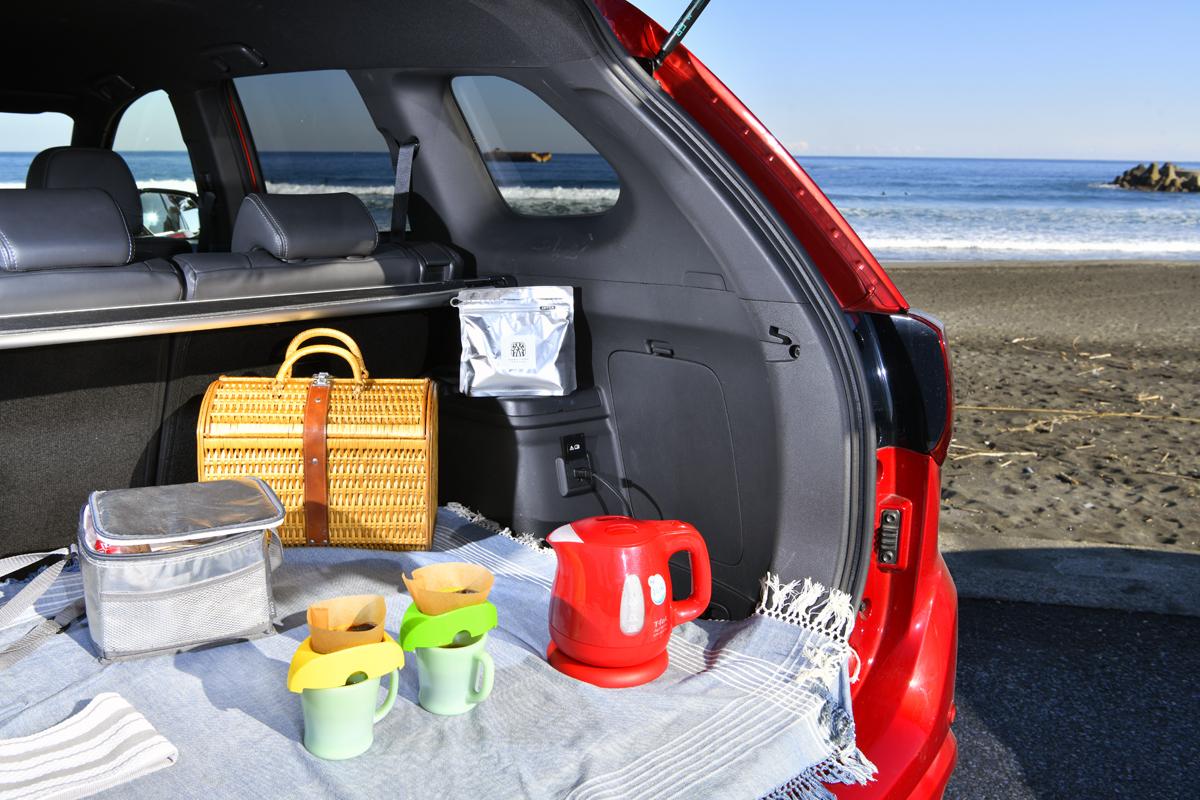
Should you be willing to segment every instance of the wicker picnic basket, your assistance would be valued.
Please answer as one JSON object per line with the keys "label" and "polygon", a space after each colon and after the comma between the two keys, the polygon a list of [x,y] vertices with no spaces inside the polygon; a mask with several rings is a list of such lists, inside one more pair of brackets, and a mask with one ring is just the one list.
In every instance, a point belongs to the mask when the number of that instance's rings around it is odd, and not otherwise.
{"label": "wicker picnic basket", "polygon": [[[437,390],[430,379],[378,379],[369,377],[360,349],[348,335],[332,329],[320,328],[303,331],[290,344],[275,378],[222,376],[209,386],[202,403],[197,428],[198,475],[202,481],[254,475],[267,482],[283,502],[287,514],[279,533],[285,545],[326,545],[400,550],[429,549],[436,516],[437,456]],[[296,361],[317,353],[335,354],[350,363],[354,379],[334,379],[324,372],[310,378],[291,377]],[[343,345],[319,344],[301,345],[312,338],[333,338]]]}

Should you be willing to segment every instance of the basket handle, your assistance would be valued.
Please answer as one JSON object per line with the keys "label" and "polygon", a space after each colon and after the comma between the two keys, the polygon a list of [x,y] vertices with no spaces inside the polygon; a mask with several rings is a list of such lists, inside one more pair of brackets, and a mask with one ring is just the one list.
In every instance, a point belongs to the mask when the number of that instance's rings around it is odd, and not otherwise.
{"label": "basket handle", "polygon": [[275,386],[280,387],[292,377],[292,372],[295,362],[307,356],[322,353],[339,356],[348,362],[351,366],[357,391],[365,384],[369,375],[360,357],[356,357],[354,353],[344,348],[328,344],[317,344],[300,348],[287,356],[275,377]]}
{"label": "basket handle", "polygon": [[331,338],[337,340],[359,360],[365,367],[365,361],[358,345],[350,336],[338,330],[330,328],[313,328],[301,332],[291,340],[285,353],[285,360],[293,355],[300,347],[302,343],[314,338]]}

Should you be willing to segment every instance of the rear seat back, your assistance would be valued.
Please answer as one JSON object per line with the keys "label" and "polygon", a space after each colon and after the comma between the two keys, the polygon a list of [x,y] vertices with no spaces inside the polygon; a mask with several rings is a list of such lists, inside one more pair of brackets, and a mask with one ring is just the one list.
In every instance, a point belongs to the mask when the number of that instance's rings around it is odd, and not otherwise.
{"label": "rear seat back", "polygon": [[151,258],[168,258],[180,253],[193,251],[187,240],[165,237],[157,237],[147,232],[144,228],[140,193],[133,175],[124,159],[111,149],[65,146],[50,148],[39,153],[30,164],[26,179],[26,189],[67,189],[98,188],[108,193],[120,210],[125,225],[134,243],[136,260]]}
{"label": "rear seat back", "polygon": [[448,246],[430,243],[401,243],[380,245],[378,230],[367,208],[351,193],[279,195],[256,193],[245,196],[239,209],[232,236],[232,253],[187,254],[174,257],[184,276],[186,299],[205,300],[370,287],[447,280],[463,275],[463,256]]}
{"label": "rear seat back", "polygon": [[134,246],[121,210],[110,195],[100,189],[0,190],[0,315],[86,309],[177,301],[183,296],[179,276],[169,262],[161,259],[134,261]]}

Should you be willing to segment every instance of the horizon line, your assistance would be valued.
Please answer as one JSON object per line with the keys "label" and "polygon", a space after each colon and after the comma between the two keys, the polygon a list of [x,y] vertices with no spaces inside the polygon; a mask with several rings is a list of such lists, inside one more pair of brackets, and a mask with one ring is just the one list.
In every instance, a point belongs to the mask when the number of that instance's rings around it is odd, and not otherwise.
{"label": "horizon line", "polygon": [[[1106,157],[1056,156],[999,156],[977,155],[918,155],[839,153],[797,153],[788,151],[791,156],[799,161],[809,158],[827,158],[897,160],[957,160],[980,161],[1077,161],[1081,162],[1148,163],[1200,163],[1200,158],[1159,159]],[[259,150],[259,154],[280,153],[316,154],[320,153],[353,154],[374,154],[385,155],[385,151],[363,150],[326,150],[307,149],[303,150]],[[113,149],[117,152],[130,153],[188,154],[186,149]],[[547,152],[560,155],[600,155],[593,152],[542,150],[528,152]],[[42,150],[0,150],[0,155],[35,155]],[[510,152],[526,152],[526,149],[517,149]]]}

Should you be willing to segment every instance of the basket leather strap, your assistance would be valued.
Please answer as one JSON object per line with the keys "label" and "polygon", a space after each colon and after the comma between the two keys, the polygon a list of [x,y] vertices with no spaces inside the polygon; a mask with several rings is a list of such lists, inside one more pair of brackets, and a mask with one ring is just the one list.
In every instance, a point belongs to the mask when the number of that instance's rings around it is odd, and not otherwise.
{"label": "basket leather strap", "polygon": [[304,417],[303,443],[304,507],[306,538],[308,545],[329,545],[327,444],[326,431],[330,391],[328,382],[316,381],[308,387]]}

